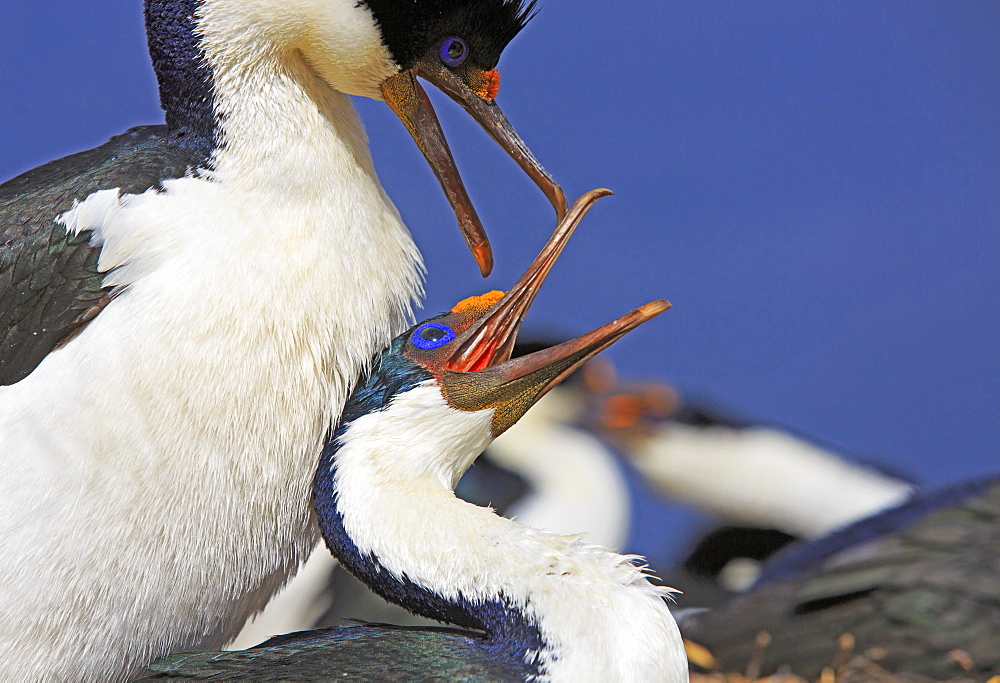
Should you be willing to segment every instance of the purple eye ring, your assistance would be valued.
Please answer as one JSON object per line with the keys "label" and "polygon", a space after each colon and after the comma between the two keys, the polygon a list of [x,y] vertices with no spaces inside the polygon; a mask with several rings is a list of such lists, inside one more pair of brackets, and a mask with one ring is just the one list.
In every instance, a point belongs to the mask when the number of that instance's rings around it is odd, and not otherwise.
{"label": "purple eye ring", "polygon": [[467,58],[469,51],[468,45],[463,39],[456,36],[451,36],[443,39],[440,44],[438,54],[441,62],[450,67],[456,67],[462,64]]}

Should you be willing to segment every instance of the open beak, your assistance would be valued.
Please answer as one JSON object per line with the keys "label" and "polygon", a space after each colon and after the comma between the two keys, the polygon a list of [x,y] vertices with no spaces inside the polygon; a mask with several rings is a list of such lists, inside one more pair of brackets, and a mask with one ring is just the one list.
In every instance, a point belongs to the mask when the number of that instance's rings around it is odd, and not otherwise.
{"label": "open beak", "polygon": [[458,342],[442,373],[442,387],[449,402],[463,410],[480,410],[494,406],[493,435],[499,435],[520,418],[529,407],[575,369],[633,329],[668,309],[671,305],[665,300],[653,301],[591,332],[553,347],[510,360],[517,333],[542,283],[580,221],[597,199],[612,193],[608,190],[601,189],[589,192],[576,201],[540,253],[513,287],[475,323],[459,335]]}
{"label": "open beak", "polygon": [[541,286],[564,247],[583,217],[598,199],[614,193],[606,189],[596,189],[585,194],[578,199],[557,226],[549,240],[525,272],[503,297],[490,308],[487,313],[461,335],[456,350],[446,365],[449,369],[461,371],[476,371],[509,358],[522,322]]}
{"label": "open beak", "polygon": [[421,61],[413,68],[399,73],[386,80],[381,87],[386,102],[402,121],[429,163],[453,208],[466,241],[484,277],[491,272],[493,262],[491,248],[484,229],[465,188],[429,98],[415,77],[419,75],[438,87],[466,109],[536,183],[550,200],[560,220],[566,215],[566,199],[562,190],[534,157],[490,96],[475,93],[459,78],[443,66],[434,66]]}
{"label": "open beak", "polygon": [[640,325],[670,308],[670,303],[664,300],[656,300],[582,336],[549,348],[502,362],[474,372],[465,372],[446,369],[442,375],[443,392],[450,403],[463,410],[482,410],[489,407],[496,408],[490,424],[493,435],[498,436],[511,426],[536,402],[563,379],[592,357]]}

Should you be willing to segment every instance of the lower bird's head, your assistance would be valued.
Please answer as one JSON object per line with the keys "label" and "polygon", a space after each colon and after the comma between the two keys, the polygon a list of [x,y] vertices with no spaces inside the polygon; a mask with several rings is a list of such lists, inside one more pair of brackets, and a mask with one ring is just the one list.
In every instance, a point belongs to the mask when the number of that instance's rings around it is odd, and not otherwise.
{"label": "lower bird's head", "polygon": [[606,190],[596,190],[581,197],[573,206],[536,259],[507,293],[496,291],[462,300],[449,312],[419,323],[395,339],[380,357],[371,374],[357,389],[345,408],[342,425],[369,412],[391,406],[391,402],[418,386],[436,385],[449,410],[489,415],[489,439],[494,438],[514,424],[534,403],[579,366],[635,328],[670,307],[668,302],[661,300],[651,302],[593,331],[563,343],[512,359],[511,354],[518,330],[540,286],[580,220],[597,199],[611,193]]}

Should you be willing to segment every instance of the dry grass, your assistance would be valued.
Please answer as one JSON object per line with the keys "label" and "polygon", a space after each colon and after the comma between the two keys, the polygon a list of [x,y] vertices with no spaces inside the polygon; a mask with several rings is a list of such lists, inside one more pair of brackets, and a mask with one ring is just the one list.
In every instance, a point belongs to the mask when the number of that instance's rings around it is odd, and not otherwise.
{"label": "dry grass", "polygon": [[[713,671],[709,673],[691,672],[691,683],[939,683],[937,680],[916,674],[891,673],[877,664],[878,653],[870,652],[864,655],[856,654],[854,637],[849,634],[842,634],[839,639],[840,652],[830,666],[826,667],[815,681],[790,671],[781,671],[769,676],[760,676],[760,665],[763,655],[770,643],[770,635],[762,631],[758,636],[756,654],[743,673]],[[717,667],[711,654],[699,645],[686,640],[686,647],[690,661],[698,668],[712,670]],[[950,653],[953,660],[968,671],[972,671],[972,663],[967,654],[958,649]],[[975,683],[980,679],[970,675],[949,679],[947,683]],[[1000,683],[1000,676],[992,676],[985,683]]]}

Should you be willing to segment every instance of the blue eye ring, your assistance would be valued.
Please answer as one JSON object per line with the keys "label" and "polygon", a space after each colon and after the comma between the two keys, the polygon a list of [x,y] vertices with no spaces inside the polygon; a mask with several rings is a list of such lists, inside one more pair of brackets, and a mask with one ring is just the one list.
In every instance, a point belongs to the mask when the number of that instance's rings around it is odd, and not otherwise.
{"label": "blue eye ring", "polygon": [[469,50],[467,43],[463,39],[456,36],[450,36],[443,39],[439,47],[438,55],[442,63],[450,67],[456,67],[462,64],[468,58]]}
{"label": "blue eye ring", "polygon": [[410,340],[417,348],[424,350],[432,350],[440,347],[455,339],[455,334],[453,330],[447,326],[439,323],[431,322],[419,326],[412,334]]}

